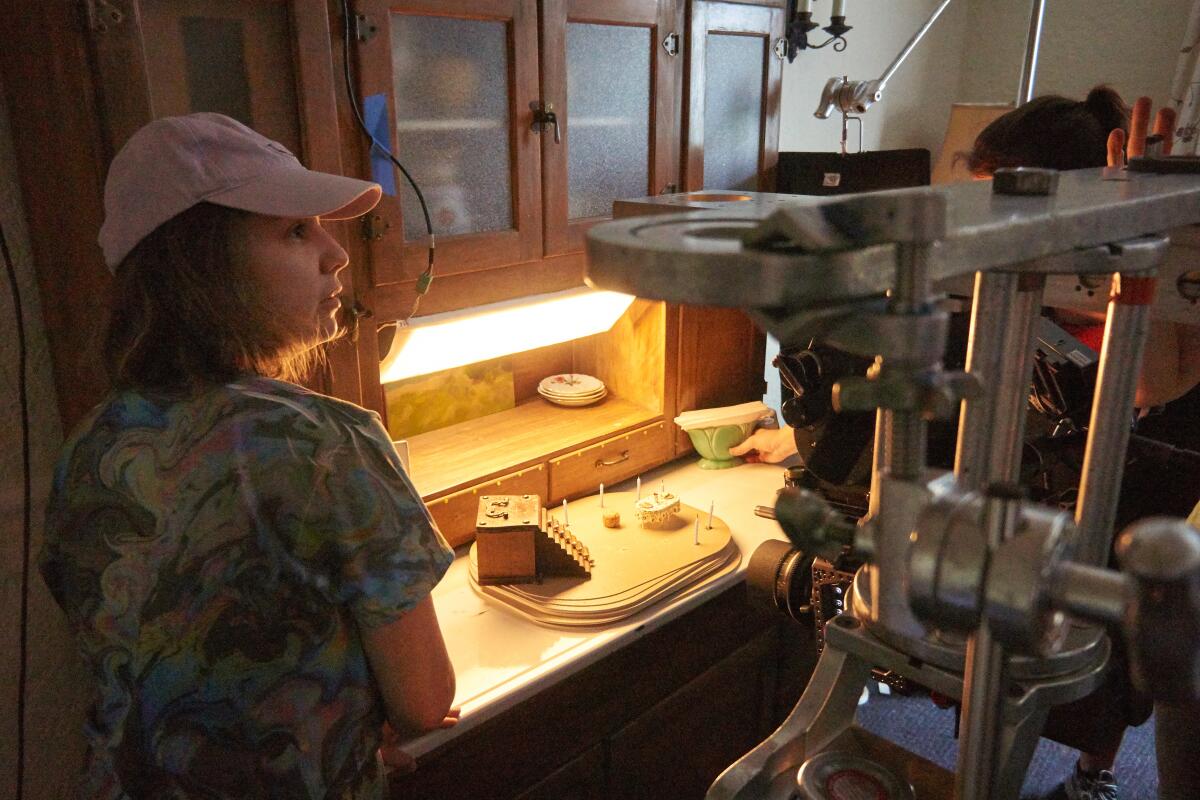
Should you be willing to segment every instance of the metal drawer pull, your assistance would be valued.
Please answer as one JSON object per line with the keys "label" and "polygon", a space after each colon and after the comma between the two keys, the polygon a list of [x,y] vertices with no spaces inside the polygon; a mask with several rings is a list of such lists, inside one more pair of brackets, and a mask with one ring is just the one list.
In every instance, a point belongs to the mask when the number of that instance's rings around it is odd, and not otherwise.
{"label": "metal drawer pull", "polygon": [[603,467],[613,466],[629,459],[630,455],[630,450],[626,449],[621,452],[620,456],[610,461],[601,459],[596,459],[594,466],[598,468]]}

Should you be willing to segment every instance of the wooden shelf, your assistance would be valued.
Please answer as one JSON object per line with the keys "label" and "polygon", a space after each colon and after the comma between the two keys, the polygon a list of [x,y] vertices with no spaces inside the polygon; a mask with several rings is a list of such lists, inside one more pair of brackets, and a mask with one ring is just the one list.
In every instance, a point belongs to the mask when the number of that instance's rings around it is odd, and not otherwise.
{"label": "wooden shelf", "polygon": [[408,441],[412,479],[422,497],[426,499],[475,484],[492,476],[510,472],[660,418],[661,413],[611,395],[598,404],[580,408],[563,408],[537,398],[508,410],[412,437]]}

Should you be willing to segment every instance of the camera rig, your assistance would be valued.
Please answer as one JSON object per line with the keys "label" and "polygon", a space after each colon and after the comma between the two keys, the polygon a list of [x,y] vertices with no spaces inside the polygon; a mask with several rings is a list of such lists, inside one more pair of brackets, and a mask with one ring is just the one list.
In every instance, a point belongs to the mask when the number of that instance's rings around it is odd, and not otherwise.
{"label": "camera rig", "polygon": [[[709,789],[709,798],[790,798],[796,793],[797,770],[825,752],[854,748],[851,729],[857,699],[873,668],[884,668],[962,702],[961,740],[954,784],[958,800],[1014,800],[1051,706],[1083,698],[1100,684],[1111,647],[1103,625],[1122,628],[1136,681],[1158,699],[1196,698],[1200,637],[1200,536],[1180,519],[1139,522],[1120,536],[1121,572],[1106,569],[1138,373],[1151,313],[1165,318],[1196,322],[1194,306],[1180,300],[1186,276],[1160,274],[1169,240],[1157,232],[1200,223],[1200,176],[1143,174],[1097,169],[1065,173],[1049,196],[1005,196],[980,183],[920,188],[789,204],[768,196],[732,210],[617,220],[590,230],[588,281],[598,287],[676,302],[740,307],[787,348],[814,339],[873,361],[866,375],[843,377],[831,389],[836,410],[876,414],[869,513],[855,526],[813,492],[791,487],[781,491],[774,512],[787,537],[806,554],[832,559],[848,547],[866,562],[857,573],[844,612],[827,625],[824,649],[805,694],[777,731],[725,771]],[[1075,514],[1029,502],[1016,487],[1038,326],[1048,279],[1108,282],[1112,287]],[[966,369],[943,369],[948,323],[935,288],[940,281],[975,276]],[[957,414],[960,422],[953,472],[935,472],[925,466],[928,421]]]}

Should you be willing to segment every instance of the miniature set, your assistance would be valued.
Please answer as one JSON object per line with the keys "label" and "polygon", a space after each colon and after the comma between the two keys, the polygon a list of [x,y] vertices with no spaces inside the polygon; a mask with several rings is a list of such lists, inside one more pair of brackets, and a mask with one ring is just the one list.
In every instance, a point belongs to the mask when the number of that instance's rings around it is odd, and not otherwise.
{"label": "miniature set", "polygon": [[[741,558],[727,525],[713,514],[712,504],[706,513],[685,504],[664,486],[642,497],[639,478],[637,492],[600,493],[566,503],[552,514],[536,495],[488,496],[480,497],[476,542],[470,552],[469,573],[475,590],[538,623],[555,626],[588,626],[614,623],[706,579],[734,571]],[[637,522],[622,525],[622,518]]]}

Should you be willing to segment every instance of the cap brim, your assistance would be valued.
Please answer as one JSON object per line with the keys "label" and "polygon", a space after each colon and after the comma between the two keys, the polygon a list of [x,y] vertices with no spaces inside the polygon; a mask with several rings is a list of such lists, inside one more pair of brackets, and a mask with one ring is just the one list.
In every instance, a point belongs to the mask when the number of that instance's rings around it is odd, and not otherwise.
{"label": "cap brim", "polygon": [[377,183],[300,168],[276,170],[248,181],[236,187],[215,193],[203,199],[209,202],[269,216],[284,217],[320,217],[332,220],[352,219],[370,211],[380,200],[383,191]]}

